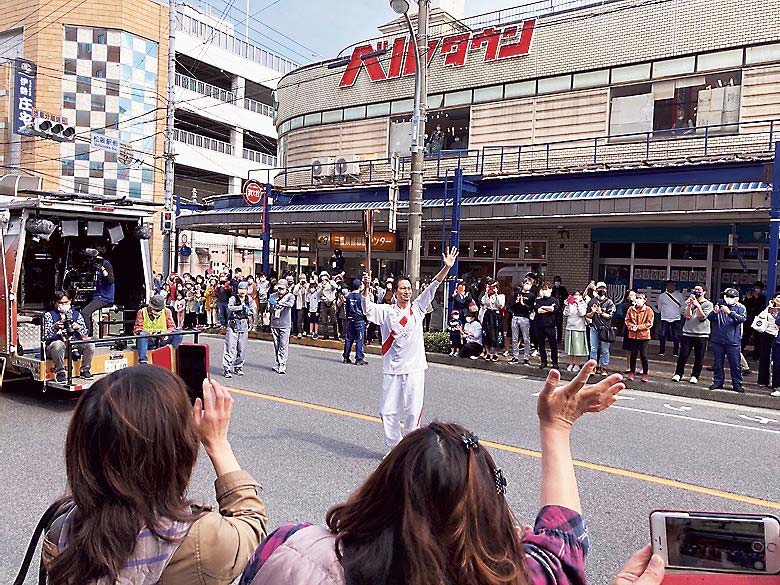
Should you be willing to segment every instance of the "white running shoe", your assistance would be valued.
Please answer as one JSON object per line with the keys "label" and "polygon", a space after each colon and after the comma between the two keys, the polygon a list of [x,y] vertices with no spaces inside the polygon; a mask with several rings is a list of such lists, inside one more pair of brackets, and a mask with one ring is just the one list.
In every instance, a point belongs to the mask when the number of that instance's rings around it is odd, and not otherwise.
{"label": "white running shoe", "polygon": [[577,365],[574,365],[571,371],[577,373],[575,372],[579,372],[581,368]]}
{"label": "white running shoe", "polygon": [[676,374],[672,377],[672,381],[676,382],[680,382],[681,378],[681,376],[677,374]]}
{"label": "white running shoe", "polygon": [[573,368],[572,364],[569,364],[566,369],[566,371],[567,371],[571,372]]}
{"label": "white running shoe", "polygon": [[690,380],[688,381],[692,384],[697,384],[698,382],[698,378],[694,376],[691,376]]}
{"label": "white running shoe", "polygon": [[769,395],[775,397],[780,397],[780,389],[776,389]]}
{"label": "white running shoe", "polygon": [[534,350],[532,353],[532,357],[539,357],[539,355],[540,355],[538,350]]}
{"label": "white running shoe", "polygon": [[474,360],[478,360],[479,358],[479,356],[470,356],[469,355],[470,359]]}

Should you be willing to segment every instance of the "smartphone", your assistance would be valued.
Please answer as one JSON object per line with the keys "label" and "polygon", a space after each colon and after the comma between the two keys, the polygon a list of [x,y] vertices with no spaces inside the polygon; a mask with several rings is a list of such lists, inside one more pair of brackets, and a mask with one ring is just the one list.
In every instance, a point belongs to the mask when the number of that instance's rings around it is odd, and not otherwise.
{"label": "smartphone", "polygon": [[177,374],[184,381],[189,393],[191,404],[195,403],[196,398],[203,400],[203,382],[208,376],[210,368],[209,359],[209,346],[204,344],[181,343],[176,350]]}
{"label": "smartphone", "polygon": [[656,510],[650,514],[650,523],[653,552],[662,556],[669,569],[705,572],[751,574],[775,574],[780,572],[780,521],[774,516],[764,515],[671,511]]}

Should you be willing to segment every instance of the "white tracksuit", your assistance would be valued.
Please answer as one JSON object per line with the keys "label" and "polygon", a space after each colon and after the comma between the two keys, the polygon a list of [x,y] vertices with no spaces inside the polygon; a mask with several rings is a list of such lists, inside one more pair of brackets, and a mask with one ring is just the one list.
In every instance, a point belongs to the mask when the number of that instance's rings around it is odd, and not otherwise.
{"label": "white tracksuit", "polygon": [[[423,405],[425,371],[428,367],[425,353],[423,335],[423,322],[426,309],[430,304],[440,283],[435,279],[406,309],[402,310],[397,305],[377,304],[363,296],[363,309],[369,321],[379,325],[383,342],[383,353],[382,357],[383,373],[380,413],[384,428],[386,445],[392,449],[402,438],[400,423],[404,422],[404,435],[420,427]],[[405,326],[400,323],[406,317]]]}

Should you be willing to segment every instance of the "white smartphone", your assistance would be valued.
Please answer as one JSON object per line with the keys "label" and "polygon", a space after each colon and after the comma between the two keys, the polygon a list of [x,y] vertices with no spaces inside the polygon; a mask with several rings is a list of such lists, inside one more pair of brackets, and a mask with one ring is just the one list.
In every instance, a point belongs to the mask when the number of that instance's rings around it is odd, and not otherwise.
{"label": "white smartphone", "polygon": [[780,574],[780,521],[772,515],[760,515],[655,510],[650,515],[651,534],[653,551],[663,557],[668,568],[689,571],[750,574]]}

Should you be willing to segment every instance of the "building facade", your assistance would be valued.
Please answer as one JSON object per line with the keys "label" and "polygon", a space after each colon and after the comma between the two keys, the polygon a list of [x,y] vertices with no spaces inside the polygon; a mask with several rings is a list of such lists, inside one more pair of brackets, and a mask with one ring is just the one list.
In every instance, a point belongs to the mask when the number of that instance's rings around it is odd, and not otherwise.
{"label": "building facade", "polygon": [[[0,16],[0,114],[4,138],[0,146],[1,174],[17,172],[43,178],[46,190],[97,195],[116,195],[163,202],[164,140],[168,84],[168,6],[151,0],[55,2],[10,3]],[[295,64],[235,33],[233,25],[187,5],[178,7],[175,35],[176,56],[174,145],[175,159],[174,196],[186,201],[201,201],[216,195],[239,193],[250,170],[276,168],[276,129],[274,125],[273,91],[280,76],[293,70]],[[17,133],[15,115],[29,118],[41,116],[57,118],[76,129],[73,141],[58,142]],[[34,93],[29,96],[15,84],[22,60],[35,66]],[[160,267],[162,255],[159,221],[155,222],[152,244],[155,269]],[[221,249],[236,248],[231,235],[212,243]],[[200,247],[197,235],[188,234],[190,244]],[[180,257],[187,270],[190,258]]]}
{"label": "building facade", "polygon": [[[462,195],[460,230],[460,274],[493,275],[509,284],[531,269],[560,276],[571,290],[597,278],[606,280],[615,299],[630,287],[655,292],[671,277],[684,289],[701,282],[717,293],[728,283],[746,289],[767,274],[770,172],[780,119],[780,5],[772,1],[614,0],[589,4],[560,2],[547,12],[522,8],[460,20],[437,14],[428,49],[429,76],[423,228],[423,274],[437,271],[442,243],[450,240],[453,193]],[[282,245],[310,245],[309,262],[322,265],[333,249],[348,241],[348,268],[356,273],[363,267],[362,220],[364,209],[377,209],[376,230],[387,232],[392,181],[400,185],[399,228],[374,255],[373,271],[401,273],[406,249],[405,216],[408,197],[410,128],[415,67],[408,37],[397,23],[388,24],[383,37],[347,48],[336,60],[299,68],[282,78],[277,89],[280,168],[251,174],[259,180],[273,182],[276,196],[270,211],[271,233]],[[186,221],[212,230],[219,223],[238,227],[256,225],[258,213],[235,198],[226,198]],[[464,173],[464,181],[452,180],[456,170]]]}

